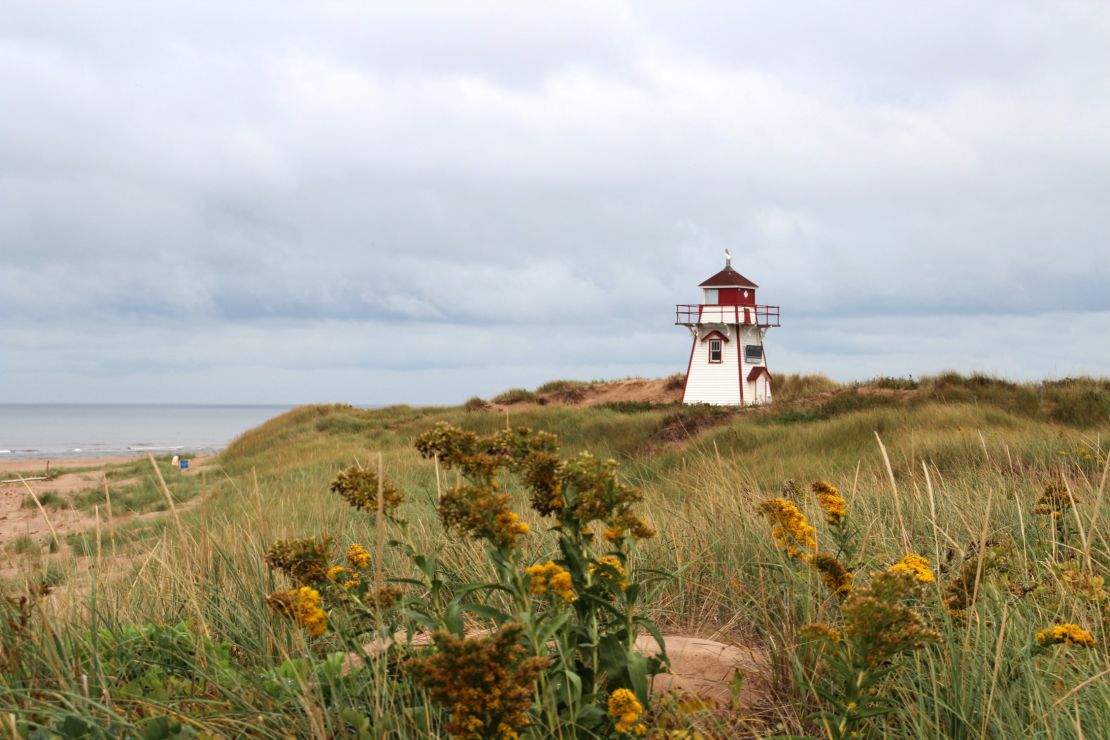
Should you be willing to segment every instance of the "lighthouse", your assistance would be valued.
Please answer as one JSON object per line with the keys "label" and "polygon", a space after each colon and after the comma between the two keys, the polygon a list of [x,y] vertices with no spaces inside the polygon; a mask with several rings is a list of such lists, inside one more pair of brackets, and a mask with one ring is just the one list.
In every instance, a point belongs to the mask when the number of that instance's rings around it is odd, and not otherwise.
{"label": "lighthouse", "polygon": [[703,291],[701,304],[677,304],[675,324],[687,327],[693,338],[683,396],[685,404],[742,405],[765,404],[772,400],[772,377],[767,365],[764,338],[768,328],[780,326],[779,306],[761,305],[756,302],[757,285],[733,269],[731,254],[727,249],[725,268],[697,286]]}

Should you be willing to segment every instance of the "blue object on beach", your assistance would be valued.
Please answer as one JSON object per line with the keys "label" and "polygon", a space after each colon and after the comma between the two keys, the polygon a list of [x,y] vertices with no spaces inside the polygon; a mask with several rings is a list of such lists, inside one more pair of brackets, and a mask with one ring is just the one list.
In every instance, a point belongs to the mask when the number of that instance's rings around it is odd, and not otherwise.
{"label": "blue object on beach", "polygon": [[180,462],[180,469],[183,470],[187,470],[189,467],[189,461],[186,459],[181,459]]}

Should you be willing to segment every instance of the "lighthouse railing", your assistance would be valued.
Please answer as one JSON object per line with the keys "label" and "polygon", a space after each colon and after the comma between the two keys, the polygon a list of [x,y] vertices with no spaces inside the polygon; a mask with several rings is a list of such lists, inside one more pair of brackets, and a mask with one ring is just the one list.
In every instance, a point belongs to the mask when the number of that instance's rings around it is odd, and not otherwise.
{"label": "lighthouse railing", "polygon": [[709,304],[676,304],[676,325],[691,325],[701,323],[746,324],[776,327],[780,326],[780,307],[769,305],[731,305]]}

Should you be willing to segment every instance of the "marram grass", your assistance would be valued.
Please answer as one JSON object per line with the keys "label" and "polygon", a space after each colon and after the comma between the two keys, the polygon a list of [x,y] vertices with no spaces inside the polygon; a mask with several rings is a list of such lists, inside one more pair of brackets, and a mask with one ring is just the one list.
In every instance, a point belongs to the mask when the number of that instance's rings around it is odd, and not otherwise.
{"label": "marram grass", "polygon": [[[45,541],[6,554],[28,577],[8,579],[0,643],[0,725],[26,736],[409,737],[445,736],[454,712],[435,697],[455,694],[406,678],[398,665],[369,653],[350,614],[326,609],[327,629],[314,637],[325,600],[298,593],[287,611],[266,604],[266,596],[301,588],[267,563],[267,552],[280,540],[329,535],[334,543],[324,588],[342,589],[354,573],[370,594],[379,594],[375,577],[420,579],[419,569],[398,548],[378,547],[375,483],[352,479],[340,492],[328,490],[342,470],[378,470],[403,497],[391,514],[405,521],[412,551],[436,556],[436,573],[452,593],[462,584],[498,582],[499,572],[485,542],[445,530],[436,510],[449,490],[467,484],[459,469],[421,458],[412,441],[442,420],[481,435],[523,425],[557,434],[565,460],[583,451],[618,460],[617,480],[644,492],[635,512],[656,532],[614,563],[596,562],[590,578],[606,577],[615,599],[625,574],[662,574],[642,591],[637,607],[665,633],[687,633],[752,646],[769,654],[770,686],[755,705],[678,713],[671,699],[623,694],[600,684],[587,719],[598,736],[629,729],[663,737],[762,735],[933,737],[1110,737],[1110,655],[1108,651],[1107,420],[1069,402],[1055,420],[1027,403],[1024,391],[987,386],[992,398],[964,398],[978,386],[931,380],[925,400],[850,408],[816,418],[793,416],[789,406],[736,415],[681,444],[655,436],[676,408],[636,411],[544,407],[505,415],[449,409],[311,407],[295,410],[247,434],[226,452],[202,492],[171,478],[170,490],[183,493],[177,516],[116,539],[113,558],[107,530],[82,535],[82,549],[50,554]],[[528,525],[514,540],[521,589],[551,610],[574,609],[583,598],[560,574],[566,556],[544,532],[551,521],[535,509],[530,483],[511,472],[476,518],[451,520],[490,527]],[[760,502],[787,499],[814,533],[793,556],[775,543]],[[559,707],[530,703],[521,737],[559,737]],[[442,645],[461,656],[503,655],[508,676],[528,675],[509,644]],[[36,585],[49,567],[59,590],[44,596]],[[509,610],[514,597],[492,591],[484,604]],[[463,620],[471,630],[489,630],[494,622],[472,613]],[[353,544],[362,545],[370,560],[345,557]],[[1064,388],[1069,395],[1101,392],[1097,386]],[[604,549],[603,525],[592,532]]]}

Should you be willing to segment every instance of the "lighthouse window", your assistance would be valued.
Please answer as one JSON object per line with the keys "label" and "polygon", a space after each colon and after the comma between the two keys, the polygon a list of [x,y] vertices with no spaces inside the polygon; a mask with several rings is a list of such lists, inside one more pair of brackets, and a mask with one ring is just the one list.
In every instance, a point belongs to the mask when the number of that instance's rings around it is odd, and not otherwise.
{"label": "lighthouse window", "polygon": [[709,342],[709,363],[722,363],[722,341],[719,339],[711,339]]}
{"label": "lighthouse window", "polygon": [[763,357],[763,349],[761,345],[745,345],[745,361],[749,363],[758,363],[762,361]]}

